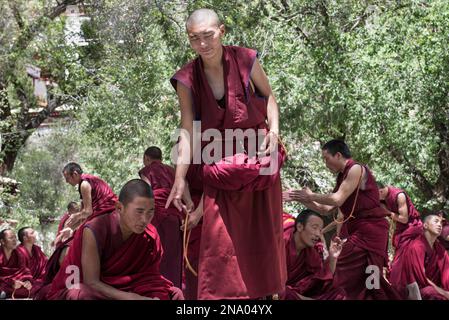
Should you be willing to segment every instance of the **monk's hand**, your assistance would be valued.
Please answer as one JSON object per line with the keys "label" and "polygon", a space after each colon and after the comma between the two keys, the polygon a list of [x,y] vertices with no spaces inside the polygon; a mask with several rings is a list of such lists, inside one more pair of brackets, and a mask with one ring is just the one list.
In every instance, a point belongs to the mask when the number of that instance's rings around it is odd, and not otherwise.
{"label": "monk's hand", "polygon": [[68,219],[66,225],[69,228],[73,230],[77,228],[83,222],[87,219],[81,212],[78,213],[72,214]]}
{"label": "monk's hand", "polygon": [[24,286],[24,282],[23,282],[19,280],[14,280],[14,284],[13,285],[14,289],[18,289]]}
{"label": "monk's hand", "polygon": [[311,197],[313,194],[313,192],[307,187],[300,190],[294,190],[290,192],[290,195],[291,199],[304,203],[313,201]]}
{"label": "monk's hand", "polygon": [[25,281],[23,285],[27,290],[31,290],[32,289],[32,285],[30,281]]}
{"label": "monk's hand", "polygon": [[185,178],[176,178],[173,185],[172,189],[166,203],[165,208],[167,209],[170,205],[171,203],[181,212],[183,208],[184,204],[182,203],[182,199],[184,192],[186,184]]}
{"label": "monk's hand", "polygon": [[335,238],[331,240],[329,251],[330,256],[334,259],[337,259],[341,253],[343,246],[347,239],[342,239],[339,237],[335,237]]}
{"label": "monk's hand", "polygon": [[275,151],[278,147],[278,134],[273,131],[268,131],[268,132],[265,136],[263,141],[259,149],[259,156],[264,156],[269,155]]}
{"label": "monk's hand", "polygon": [[56,245],[59,242],[63,242],[70,238],[72,236],[73,232],[73,230],[71,228],[67,227],[63,229],[62,229],[58,235],[55,241]]}
{"label": "monk's hand", "polygon": [[282,194],[282,198],[283,202],[290,202],[295,200],[291,197],[291,191],[293,190],[287,190],[289,191],[284,191]]}
{"label": "monk's hand", "polygon": [[173,300],[185,300],[184,296],[181,289],[180,289],[176,287],[172,287],[169,289],[170,293],[170,299]]}
{"label": "monk's hand", "polygon": [[192,229],[197,226],[203,214],[201,206],[198,206],[195,210],[188,215],[188,221],[184,220],[184,222],[180,228],[183,232],[184,230],[184,228],[187,227],[187,231]]}

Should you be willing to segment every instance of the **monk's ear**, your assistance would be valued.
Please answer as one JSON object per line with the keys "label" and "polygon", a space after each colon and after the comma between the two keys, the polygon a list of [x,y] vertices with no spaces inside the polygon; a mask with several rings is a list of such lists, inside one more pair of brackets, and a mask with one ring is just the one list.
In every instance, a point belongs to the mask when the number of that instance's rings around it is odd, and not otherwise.
{"label": "monk's ear", "polygon": [[224,23],[223,25],[222,23],[219,27],[221,36],[224,36],[226,32],[225,27]]}
{"label": "monk's ear", "polygon": [[296,231],[301,232],[303,231],[304,227],[302,224],[303,223],[297,223],[296,226]]}
{"label": "monk's ear", "polygon": [[117,201],[115,205],[115,207],[118,212],[122,212],[124,208],[124,205],[119,201]]}

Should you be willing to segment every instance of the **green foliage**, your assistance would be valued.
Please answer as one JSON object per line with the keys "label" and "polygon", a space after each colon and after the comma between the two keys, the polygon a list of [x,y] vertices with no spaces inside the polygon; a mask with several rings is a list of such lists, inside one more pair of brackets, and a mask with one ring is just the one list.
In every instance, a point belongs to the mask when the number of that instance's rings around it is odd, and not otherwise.
{"label": "green foliage", "polygon": [[[92,19],[84,23],[82,30],[90,45],[82,47],[73,47],[62,44],[64,19],[53,21],[45,32],[45,41],[37,41],[21,55],[19,66],[24,65],[35,54],[42,55],[38,65],[49,70],[59,82],[55,92],[68,94],[76,110],[74,115],[79,125],[66,127],[65,136],[48,142],[43,150],[28,149],[20,154],[19,165],[13,176],[22,182],[23,205],[40,207],[50,214],[70,199],[67,185],[48,175],[32,183],[28,175],[37,170],[49,172],[70,159],[78,160],[86,171],[103,177],[117,192],[125,181],[136,176],[141,164],[143,151],[150,145],[161,146],[166,161],[173,143],[169,138],[179,123],[179,108],[175,93],[168,80],[175,71],[195,55],[189,47],[183,24],[190,11],[203,6],[216,9],[227,28],[224,43],[256,48],[280,107],[282,137],[289,150],[289,160],[282,171],[284,189],[306,186],[321,192],[330,192],[335,178],[327,171],[321,159],[320,144],[331,138],[344,138],[349,144],[355,158],[370,165],[378,179],[406,189],[419,208],[448,208],[449,190],[449,83],[446,78],[449,73],[449,2],[441,0],[427,2],[413,1],[314,1],[310,0],[294,1],[158,1],[132,0],[128,1],[110,0],[94,3],[87,13]],[[0,93],[6,94],[13,105],[21,106],[12,86]],[[14,127],[16,123],[2,121],[0,128]],[[297,212],[301,207],[289,204],[286,211]],[[58,150],[61,146],[71,147],[70,152]]]}

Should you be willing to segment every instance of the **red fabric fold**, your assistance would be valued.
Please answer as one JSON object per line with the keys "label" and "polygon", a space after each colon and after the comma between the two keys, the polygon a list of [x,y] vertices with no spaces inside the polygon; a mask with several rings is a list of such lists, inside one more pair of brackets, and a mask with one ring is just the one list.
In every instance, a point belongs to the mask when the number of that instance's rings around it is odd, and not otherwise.
{"label": "red fabric fold", "polygon": [[[30,270],[26,266],[26,264],[22,257],[17,251],[16,249],[13,250],[8,261],[2,247],[0,247],[0,291],[4,291],[7,295],[7,297],[11,297],[14,291],[14,282],[18,280],[21,281],[29,281],[33,284],[33,276]],[[21,287],[15,291],[14,296],[16,298],[26,298],[30,296],[30,292],[26,288]]]}

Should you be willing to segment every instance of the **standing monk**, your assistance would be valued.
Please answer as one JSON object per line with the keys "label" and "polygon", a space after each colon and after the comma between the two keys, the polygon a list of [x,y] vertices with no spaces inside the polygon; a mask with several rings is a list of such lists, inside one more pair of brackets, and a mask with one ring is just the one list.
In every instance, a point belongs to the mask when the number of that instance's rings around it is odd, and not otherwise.
{"label": "standing monk", "polygon": [[[214,11],[207,9],[198,9],[191,14],[185,24],[190,44],[198,57],[184,66],[172,77],[171,82],[177,92],[181,111],[181,123],[182,131],[178,147],[178,161],[173,189],[167,202],[167,207],[171,200],[180,211],[182,206],[181,199],[186,186],[186,174],[193,155],[198,153],[193,138],[194,120],[201,121],[202,147],[203,155],[210,156],[212,160],[202,157],[203,201],[203,223],[199,256],[198,299],[238,299],[266,297],[281,291],[286,281],[285,251],[283,245],[281,185],[279,171],[285,158],[285,152],[278,144],[279,122],[279,111],[267,77],[258,60],[256,50],[239,47],[222,45],[225,28]],[[249,136],[257,136],[262,131],[263,140],[258,149]],[[248,136],[238,138],[239,131],[243,136],[243,129]],[[259,149],[259,158],[251,150]],[[210,143],[210,133],[214,139]]]}
{"label": "standing monk", "polygon": [[164,208],[174,182],[175,172],[174,168],[162,163],[162,151],[157,146],[152,146],[146,149],[143,159],[144,168],[139,171],[139,176],[151,186],[154,195],[155,209],[154,217],[151,222],[157,229],[164,252],[161,262],[160,269],[163,276],[172,281],[175,286],[180,288],[182,283],[183,242],[182,233],[180,229],[182,222],[182,215],[173,205],[166,209]]}
{"label": "standing monk", "polygon": [[409,225],[416,223],[420,218],[420,213],[416,209],[407,193],[402,189],[391,186],[386,186],[380,183],[377,183],[379,190],[379,196],[381,201],[385,203],[386,208],[389,212],[391,218],[396,225],[392,240],[392,244],[396,250],[400,243],[400,235],[407,229]]}
{"label": "standing monk", "polygon": [[388,213],[380,205],[379,194],[375,179],[368,167],[353,160],[348,146],[342,140],[331,140],[322,147],[322,155],[328,169],[334,173],[338,173],[336,186],[331,194],[322,194],[314,193],[308,188],[291,192],[290,197],[295,200],[299,201],[312,210],[325,214],[332,212],[338,207],[344,217],[340,238],[347,238],[338,260],[334,277],[334,286],[344,288],[349,299],[396,299],[400,298],[383,277],[383,267],[386,266],[387,258],[388,231],[389,227],[386,217]]}
{"label": "standing monk", "polygon": [[397,286],[399,290],[404,290],[411,285],[416,284],[419,289],[419,294],[423,300],[449,300],[449,257],[444,247],[440,244],[438,239],[442,230],[442,217],[435,213],[427,215],[423,218],[423,225],[421,230],[414,239],[399,248],[400,254],[398,258],[393,262],[390,279],[393,285]]}

